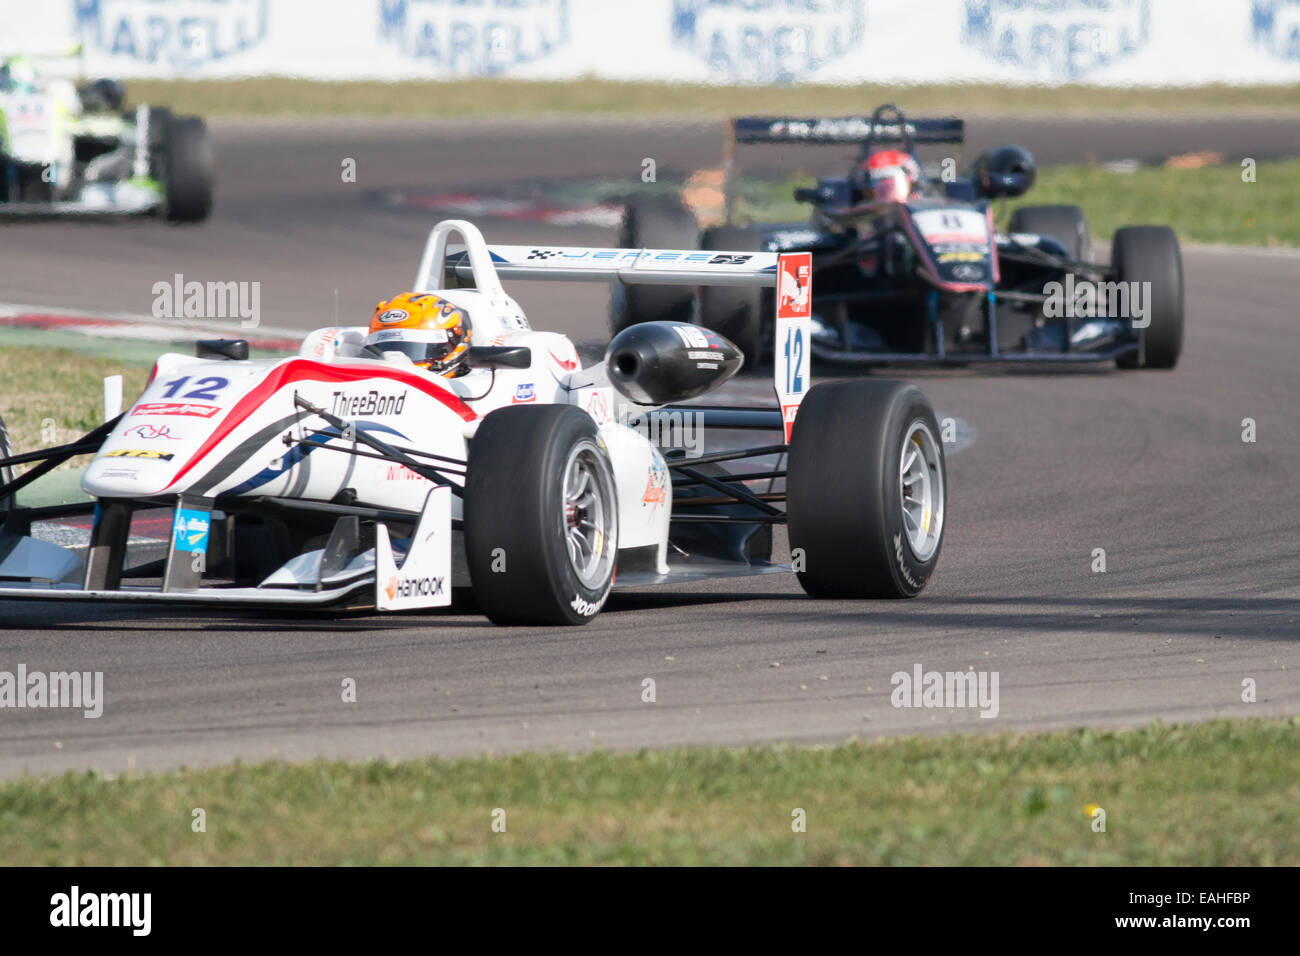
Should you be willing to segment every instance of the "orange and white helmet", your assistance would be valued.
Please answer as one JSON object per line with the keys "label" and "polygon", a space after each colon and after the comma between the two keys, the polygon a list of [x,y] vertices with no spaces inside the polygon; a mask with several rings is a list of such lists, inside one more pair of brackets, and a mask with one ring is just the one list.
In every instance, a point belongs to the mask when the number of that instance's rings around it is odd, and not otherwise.
{"label": "orange and white helmet", "polygon": [[472,328],[468,313],[461,307],[433,293],[404,292],[387,301],[377,303],[364,344],[376,352],[401,352],[419,366],[452,378],[468,370],[464,363],[469,346]]}
{"label": "orange and white helmet", "polygon": [[921,180],[921,170],[915,158],[905,151],[889,149],[873,152],[860,166],[869,182],[872,198],[877,201],[889,201],[902,202],[910,197]]}

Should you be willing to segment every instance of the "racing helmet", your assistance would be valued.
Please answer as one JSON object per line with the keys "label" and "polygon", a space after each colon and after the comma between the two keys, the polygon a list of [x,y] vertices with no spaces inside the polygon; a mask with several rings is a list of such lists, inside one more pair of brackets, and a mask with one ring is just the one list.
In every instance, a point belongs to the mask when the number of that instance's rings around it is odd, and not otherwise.
{"label": "racing helmet", "polygon": [[903,201],[909,198],[920,183],[921,173],[919,164],[913,156],[902,150],[887,149],[872,152],[860,165],[860,174],[864,191],[869,189],[872,198],[877,201]]}
{"label": "racing helmet", "polygon": [[452,378],[469,371],[466,361],[472,327],[469,315],[463,308],[433,293],[404,292],[387,301],[381,301],[376,306],[364,344],[373,351],[383,354],[397,352],[404,354],[416,365]]}

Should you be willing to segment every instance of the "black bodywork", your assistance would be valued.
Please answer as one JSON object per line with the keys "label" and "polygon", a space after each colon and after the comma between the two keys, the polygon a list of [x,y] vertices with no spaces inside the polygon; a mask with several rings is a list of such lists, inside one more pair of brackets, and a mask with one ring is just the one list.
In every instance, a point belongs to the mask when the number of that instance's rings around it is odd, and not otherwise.
{"label": "black bodywork", "polygon": [[[1110,314],[1060,320],[1044,310],[1052,282],[1065,284],[1067,277],[1104,283],[1115,278],[1110,268],[1073,256],[1059,236],[995,233],[991,205],[995,199],[1020,195],[1033,184],[1033,159],[1020,147],[1006,147],[981,156],[965,176],[955,176],[955,161],[947,160],[938,179],[924,174],[918,191],[904,203],[874,203],[857,174],[819,179],[815,187],[795,190],[795,198],[813,207],[807,224],[755,224],[761,249],[779,252],[811,251],[813,258],[813,355],[822,361],[848,363],[1096,362],[1116,359],[1139,350],[1139,335],[1128,320]],[[918,160],[917,144],[960,144],[965,132],[962,119],[907,120],[896,106],[881,106],[869,119],[807,120],[744,118],[732,121],[734,143],[861,143],[859,162],[878,146],[900,146]]]}

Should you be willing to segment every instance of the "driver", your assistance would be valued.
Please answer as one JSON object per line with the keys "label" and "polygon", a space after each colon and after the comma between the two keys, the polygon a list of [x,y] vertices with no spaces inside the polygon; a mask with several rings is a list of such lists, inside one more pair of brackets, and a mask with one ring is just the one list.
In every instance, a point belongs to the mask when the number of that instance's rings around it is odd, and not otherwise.
{"label": "driver", "polygon": [[865,194],[867,190],[874,201],[904,202],[918,190],[921,179],[920,165],[915,158],[903,150],[885,149],[872,152],[859,166],[859,179]]}
{"label": "driver", "polygon": [[433,293],[404,292],[387,301],[377,303],[364,344],[371,350],[380,353],[402,353],[418,366],[449,378],[459,377],[469,371],[467,356],[472,327],[468,313],[459,306]]}

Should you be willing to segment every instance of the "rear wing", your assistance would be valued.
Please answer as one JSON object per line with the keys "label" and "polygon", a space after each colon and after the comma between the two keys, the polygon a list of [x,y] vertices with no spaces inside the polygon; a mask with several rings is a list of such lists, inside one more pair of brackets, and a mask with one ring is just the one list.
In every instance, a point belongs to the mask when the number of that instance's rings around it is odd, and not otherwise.
{"label": "rear wing", "polygon": [[964,140],[964,120],[957,118],[932,118],[907,120],[903,122],[874,122],[868,117],[818,118],[741,117],[730,120],[732,142],[745,144],[774,143],[846,144],[862,143],[869,138],[879,142],[902,142],[909,138],[915,143],[935,144],[942,143],[961,144]]}
{"label": "rear wing", "polygon": [[964,140],[964,119],[953,117],[907,119],[895,105],[885,104],[868,117],[858,116],[834,118],[764,117],[756,116],[732,118],[728,123],[724,152],[724,215],[727,222],[732,221],[735,202],[736,144],[783,144],[844,145],[861,144],[864,154],[868,143],[903,143],[910,153],[916,144],[962,144]]}
{"label": "rear wing", "polygon": [[[429,234],[412,290],[425,291],[471,286],[492,295],[504,294],[500,279],[618,282],[626,285],[657,284],[743,286],[777,286],[779,255],[766,252],[728,252],[689,250],[664,250],[536,245],[488,245],[475,225],[463,220],[443,220]],[[463,244],[458,248],[449,245],[452,235],[458,235]]]}
{"label": "rear wing", "polygon": [[[505,295],[500,279],[617,282],[626,285],[706,285],[773,288],[776,307],[774,327],[774,385],[783,414],[787,442],[800,403],[810,384],[811,288],[811,253],[738,252],[515,245],[488,245],[475,225],[463,220],[444,220],[431,229],[412,290],[433,291],[471,285],[490,296]],[[453,233],[464,242],[460,250],[448,246]]]}
{"label": "rear wing", "polygon": [[[777,285],[778,253],[741,252],[509,245],[491,245],[487,247],[496,276],[507,279],[616,282],[626,285],[659,284],[773,287]],[[458,285],[475,278],[469,251],[448,253],[446,261],[446,279],[456,279]]]}

